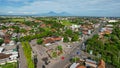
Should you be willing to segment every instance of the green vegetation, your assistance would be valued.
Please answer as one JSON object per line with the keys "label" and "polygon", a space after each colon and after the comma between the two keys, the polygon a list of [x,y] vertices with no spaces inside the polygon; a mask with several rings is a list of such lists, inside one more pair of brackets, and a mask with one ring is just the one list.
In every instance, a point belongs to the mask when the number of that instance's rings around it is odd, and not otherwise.
{"label": "green vegetation", "polygon": [[63,20],[61,21],[62,25],[69,26],[73,25],[71,24],[73,23],[69,22],[69,20]]}
{"label": "green vegetation", "polygon": [[50,31],[47,31],[43,32],[41,34],[31,35],[25,36],[20,38],[20,41],[30,41],[34,39],[37,39],[45,37],[52,36],[52,32]]}
{"label": "green vegetation", "polygon": [[72,63],[77,62],[81,59],[78,57],[74,57],[70,60]]}
{"label": "green vegetation", "polygon": [[112,34],[106,35],[105,34],[103,39],[98,39],[98,35],[96,35],[92,38],[87,40],[87,44],[86,42],[87,48],[87,52],[90,52],[88,51],[93,50],[93,54],[96,56],[98,56],[100,53],[101,56],[102,57],[97,59],[101,59],[102,58],[105,62],[113,65],[117,68],[119,68],[120,62],[120,30],[118,26],[116,25],[113,30]]}
{"label": "green vegetation", "polygon": [[37,40],[37,44],[42,44],[43,42],[44,41],[40,38],[38,39]]}
{"label": "green vegetation", "polygon": [[57,49],[62,52],[63,49],[61,45],[57,46]]}
{"label": "green vegetation", "polygon": [[26,33],[28,31],[24,29],[20,29],[19,32],[22,33]]}
{"label": "green vegetation", "polygon": [[71,37],[71,36],[73,33],[74,32],[70,29],[67,29],[65,32],[66,35],[70,37]]}
{"label": "green vegetation", "polygon": [[20,41],[17,39],[19,38],[14,37],[13,37],[10,39],[16,42]]}
{"label": "green vegetation", "polygon": [[0,27],[0,29],[4,29],[2,30],[7,29],[9,28],[7,27],[3,25],[3,26]]}
{"label": "green vegetation", "polygon": [[63,49],[61,45],[59,45],[54,49],[56,50],[51,51],[51,57],[54,58],[58,57],[59,56],[63,53]]}
{"label": "green vegetation", "polygon": [[57,52],[53,51],[55,52],[52,52],[52,57],[55,58],[57,57]]}
{"label": "green vegetation", "polygon": [[4,22],[24,22],[26,20],[23,18],[5,18],[1,20]]}
{"label": "green vegetation", "polygon": [[17,68],[17,63],[7,63],[4,65],[0,65],[0,68]]}
{"label": "green vegetation", "polygon": [[79,36],[76,34],[72,37],[71,41],[74,41],[72,42],[77,41],[79,40]]}
{"label": "green vegetation", "polygon": [[16,21],[20,22],[24,22],[25,21],[24,18],[13,18],[8,20],[11,21],[16,22]]}
{"label": "green vegetation", "polygon": [[24,51],[25,58],[26,57],[28,68],[34,68],[34,64],[32,59],[32,55],[31,52],[32,52],[29,42],[22,42],[22,46]]}
{"label": "green vegetation", "polygon": [[4,41],[1,37],[0,39],[0,46],[3,42],[4,44]]}
{"label": "green vegetation", "polygon": [[69,42],[69,38],[65,36],[63,40],[63,42]]}

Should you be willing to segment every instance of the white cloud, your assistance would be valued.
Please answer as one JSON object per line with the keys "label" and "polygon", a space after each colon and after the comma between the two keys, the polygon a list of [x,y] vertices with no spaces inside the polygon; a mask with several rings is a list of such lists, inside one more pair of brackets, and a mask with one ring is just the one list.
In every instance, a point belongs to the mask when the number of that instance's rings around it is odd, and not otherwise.
{"label": "white cloud", "polygon": [[113,10],[118,10],[120,9],[119,5],[120,7],[120,3],[113,0],[34,0],[33,2],[29,2],[29,0],[23,0],[25,1],[21,0],[8,0],[12,2],[14,1],[15,2],[22,2],[26,5],[22,5],[22,6],[17,8],[13,6],[12,7],[2,8],[4,9],[3,11],[7,10],[8,11],[14,11],[15,14],[30,14],[45,13],[50,11],[54,11],[60,13],[58,12],[63,12],[63,11],[75,14],[91,13],[98,12],[103,10],[105,14],[106,13],[110,11],[114,11],[113,13],[117,12]]}
{"label": "white cloud", "polygon": [[8,11],[9,14],[15,13],[12,11]]}

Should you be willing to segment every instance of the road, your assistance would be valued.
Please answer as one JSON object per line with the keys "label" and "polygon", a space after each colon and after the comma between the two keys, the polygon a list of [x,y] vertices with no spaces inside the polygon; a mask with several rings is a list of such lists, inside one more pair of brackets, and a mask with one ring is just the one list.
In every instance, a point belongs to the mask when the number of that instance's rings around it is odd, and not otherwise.
{"label": "road", "polygon": [[27,68],[26,56],[25,58],[23,50],[22,47],[22,45],[20,44],[18,44],[19,48],[18,50],[19,52],[19,60],[18,58],[19,64],[19,68]]}
{"label": "road", "polygon": [[60,61],[56,63],[52,66],[49,68],[64,68],[66,64],[67,65],[68,64],[70,59],[74,56],[74,53],[75,55],[78,50],[76,49],[79,48],[81,49],[82,48],[82,44],[87,41],[87,39],[91,38],[96,34],[98,34],[100,29],[106,24],[106,22],[104,23],[100,22],[100,26],[96,29],[95,30],[93,33],[81,42],[78,44],[77,43],[75,48],[72,49],[74,50],[71,50],[70,54],[66,54],[65,57],[65,59],[64,60],[60,60]]}
{"label": "road", "polygon": [[37,45],[36,40],[32,40],[30,43],[32,50],[33,51],[36,56],[37,54],[37,58],[38,62],[37,63],[37,67],[35,68],[42,68],[42,65],[46,65],[45,64],[42,60],[43,57],[47,57],[48,56],[46,52],[46,50],[43,46]]}

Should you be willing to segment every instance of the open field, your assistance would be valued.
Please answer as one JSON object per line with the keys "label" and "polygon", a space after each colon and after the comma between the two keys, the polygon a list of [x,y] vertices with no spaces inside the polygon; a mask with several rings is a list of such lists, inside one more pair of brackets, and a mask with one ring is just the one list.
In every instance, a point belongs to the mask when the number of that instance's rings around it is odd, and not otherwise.
{"label": "open field", "polygon": [[19,21],[20,22],[24,22],[26,20],[23,18],[9,18],[11,19],[0,20],[6,22],[12,21],[10,22],[15,22]]}
{"label": "open field", "polygon": [[63,20],[61,21],[63,25],[68,26],[72,25],[72,23],[71,23],[67,20]]}
{"label": "open field", "polygon": [[23,22],[25,20],[22,18],[14,18],[9,20],[14,21],[18,21]]}

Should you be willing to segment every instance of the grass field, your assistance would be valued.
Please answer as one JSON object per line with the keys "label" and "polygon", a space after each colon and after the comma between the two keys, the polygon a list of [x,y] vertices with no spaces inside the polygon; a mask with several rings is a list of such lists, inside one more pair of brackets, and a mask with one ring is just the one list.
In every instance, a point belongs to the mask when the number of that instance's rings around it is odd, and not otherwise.
{"label": "grass field", "polygon": [[63,20],[61,21],[63,25],[67,26],[71,26],[73,24],[71,23],[67,20]]}
{"label": "grass field", "polygon": [[10,18],[12,19],[1,20],[7,22],[9,21],[14,22],[20,21],[18,22],[24,22],[26,20],[23,18]]}
{"label": "grass field", "polygon": [[1,65],[0,68],[17,68],[17,63],[8,63],[4,65]]}
{"label": "grass field", "polygon": [[23,22],[25,20],[22,18],[13,18],[15,19],[11,19],[11,21],[18,21]]}

